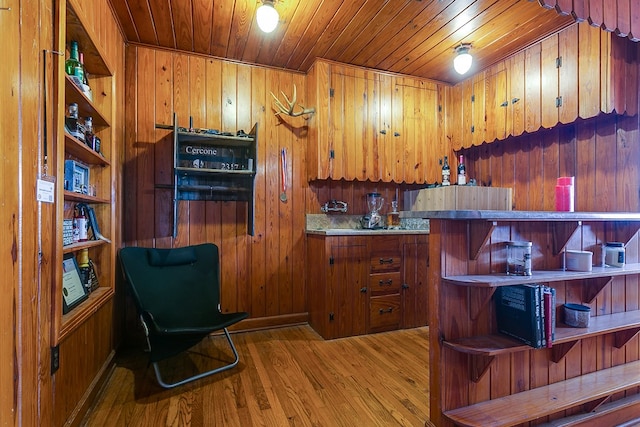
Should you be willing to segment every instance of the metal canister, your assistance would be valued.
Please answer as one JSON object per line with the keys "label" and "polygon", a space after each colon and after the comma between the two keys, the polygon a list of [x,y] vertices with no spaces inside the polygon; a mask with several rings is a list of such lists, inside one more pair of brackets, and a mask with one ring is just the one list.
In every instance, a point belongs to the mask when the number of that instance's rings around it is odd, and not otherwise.
{"label": "metal canister", "polygon": [[528,276],[532,275],[531,264],[531,258],[532,242],[528,241],[509,241],[507,244],[507,264],[506,275],[513,275]]}

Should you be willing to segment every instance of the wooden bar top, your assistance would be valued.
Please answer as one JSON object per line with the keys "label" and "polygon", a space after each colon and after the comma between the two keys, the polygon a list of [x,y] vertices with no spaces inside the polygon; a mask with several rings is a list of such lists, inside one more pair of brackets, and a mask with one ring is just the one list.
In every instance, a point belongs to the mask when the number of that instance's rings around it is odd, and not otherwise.
{"label": "wooden bar top", "polygon": [[630,212],[567,212],[545,211],[509,211],[487,210],[442,210],[440,211],[407,211],[401,212],[401,218],[421,218],[451,220],[475,220],[498,221],[640,221],[640,213]]}

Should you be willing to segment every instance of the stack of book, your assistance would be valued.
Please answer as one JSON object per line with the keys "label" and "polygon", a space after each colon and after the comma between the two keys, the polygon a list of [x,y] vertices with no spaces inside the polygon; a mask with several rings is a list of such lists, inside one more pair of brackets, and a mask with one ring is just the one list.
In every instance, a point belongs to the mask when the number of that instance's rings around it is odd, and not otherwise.
{"label": "stack of book", "polygon": [[495,294],[496,314],[498,331],[519,340],[535,348],[551,348],[555,334],[555,320],[556,292],[554,288],[539,284],[525,284],[521,285],[505,286],[498,288]]}

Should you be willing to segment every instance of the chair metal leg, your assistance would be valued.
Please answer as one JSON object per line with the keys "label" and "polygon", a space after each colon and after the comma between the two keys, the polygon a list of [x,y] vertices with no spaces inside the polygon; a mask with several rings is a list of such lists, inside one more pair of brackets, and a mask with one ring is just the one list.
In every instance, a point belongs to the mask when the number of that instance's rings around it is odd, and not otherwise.
{"label": "chair metal leg", "polygon": [[211,375],[233,368],[239,363],[239,356],[226,327],[223,330],[230,347],[234,355],[235,359],[232,363],[189,377],[174,383],[165,383],[162,379],[158,363],[156,362],[152,363],[158,383],[164,388],[172,388]]}

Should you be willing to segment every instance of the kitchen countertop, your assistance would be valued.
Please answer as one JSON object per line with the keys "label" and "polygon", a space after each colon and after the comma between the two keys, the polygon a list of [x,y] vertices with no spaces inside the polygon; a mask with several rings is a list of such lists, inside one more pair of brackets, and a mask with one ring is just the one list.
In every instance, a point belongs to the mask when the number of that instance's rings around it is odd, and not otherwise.
{"label": "kitchen countertop", "polygon": [[385,229],[357,229],[335,228],[330,229],[307,229],[305,233],[310,234],[332,236],[359,236],[376,235],[374,236],[383,235],[406,235],[425,234],[429,234],[429,230],[425,230],[423,229],[419,230],[397,229],[393,230]]}
{"label": "kitchen countertop", "polygon": [[427,219],[421,218],[411,218],[403,219],[401,211],[401,228],[392,230],[386,229],[362,229],[360,223],[361,215],[348,215],[306,214],[306,233],[311,234],[329,236],[345,236],[388,235],[406,235],[429,234],[429,223]]}

